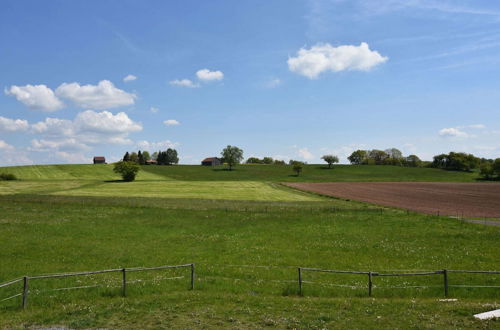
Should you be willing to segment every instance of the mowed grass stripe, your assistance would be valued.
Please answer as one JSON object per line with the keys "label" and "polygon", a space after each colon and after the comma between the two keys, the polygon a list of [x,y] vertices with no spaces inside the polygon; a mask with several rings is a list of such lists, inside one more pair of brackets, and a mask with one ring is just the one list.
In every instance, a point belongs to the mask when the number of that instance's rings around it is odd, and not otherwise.
{"label": "mowed grass stripe", "polygon": [[320,201],[325,200],[325,198],[261,182],[249,181],[219,181],[215,182],[211,181],[136,181],[134,182],[109,182],[93,185],[88,185],[69,190],[63,190],[51,193],[55,195],[78,196],[124,197],[151,197],[174,198],[205,199],[247,200],[260,201]]}
{"label": "mowed grass stripe", "polygon": [[[69,165],[45,165],[23,166],[8,167],[0,168],[0,172],[14,174],[19,180],[120,180],[121,178],[118,174],[114,173],[112,164],[101,164],[97,165],[89,164],[80,164],[78,165],[73,164]],[[137,180],[161,180],[163,181],[169,179],[164,176],[146,171],[140,171],[137,176]]]}

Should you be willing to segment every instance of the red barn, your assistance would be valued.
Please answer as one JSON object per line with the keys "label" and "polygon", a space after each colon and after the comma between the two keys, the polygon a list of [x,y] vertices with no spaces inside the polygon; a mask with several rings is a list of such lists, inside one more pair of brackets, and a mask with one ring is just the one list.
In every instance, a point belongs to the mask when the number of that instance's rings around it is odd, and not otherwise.
{"label": "red barn", "polygon": [[106,161],[104,156],[95,156],[93,159],[93,163],[96,164],[106,164]]}

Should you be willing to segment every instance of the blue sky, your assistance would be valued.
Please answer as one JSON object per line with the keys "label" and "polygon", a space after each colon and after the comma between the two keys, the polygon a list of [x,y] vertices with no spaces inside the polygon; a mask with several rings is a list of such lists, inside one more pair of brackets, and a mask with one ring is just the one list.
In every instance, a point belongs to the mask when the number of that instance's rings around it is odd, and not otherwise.
{"label": "blue sky", "polygon": [[94,155],[104,155],[110,161],[118,160],[126,151],[177,148],[182,163],[197,164],[205,157],[218,155],[228,143],[243,148],[245,158],[269,156],[286,160],[293,158],[317,164],[323,154],[337,154],[343,163],[354,149],[384,149],[393,147],[428,160],[435,154],[452,151],[463,151],[490,158],[500,157],[500,3],[493,1],[400,0],[262,1],[13,1],[3,0],[0,7],[0,165],[55,163],[89,163]]}

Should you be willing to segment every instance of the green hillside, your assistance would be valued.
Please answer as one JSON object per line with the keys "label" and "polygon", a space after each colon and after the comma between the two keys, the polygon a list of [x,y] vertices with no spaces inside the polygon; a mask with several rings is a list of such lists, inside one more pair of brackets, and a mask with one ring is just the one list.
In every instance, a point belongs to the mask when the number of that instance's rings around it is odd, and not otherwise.
{"label": "green hillside", "polygon": [[[293,182],[297,181],[314,182],[345,181],[437,181],[460,182],[473,182],[479,177],[477,173],[456,172],[430,168],[412,168],[393,166],[369,166],[337,165],[330,169],[323,165],[305,165],[300,177],[296,177],[292,170],[291,166],[267,165],[240,165],[230,172],[224,166],[216,167],[207,167],[196,165],[178,165],[174,166],[143,166],[136,180],[172,180],[195,181],[254,181],[277,182]],[[0,168],[0,172],[15,174],[20,180],[116,180],[120,178],[112,170],[112,165],[37,165]]]}
{"label": "green hillside", "polygon": [[331,169],[319,164],[304,165],[303,171],[298,178],[293,172],[291,166],[283,165],[240,165],[230,172],[224,166],[216,167],[207,167],[195,165],[165,166],[144,166],[143,171],[176,180],[201,180],[205,181],[212,180],[240,180],[286,182],[294,181],[304,182],[357,181],[439,181],[462,182],[471,182],[476,180],[477,173],[456,172],[430,168],[413,168],[393,166],[340,165],[336,165]]}

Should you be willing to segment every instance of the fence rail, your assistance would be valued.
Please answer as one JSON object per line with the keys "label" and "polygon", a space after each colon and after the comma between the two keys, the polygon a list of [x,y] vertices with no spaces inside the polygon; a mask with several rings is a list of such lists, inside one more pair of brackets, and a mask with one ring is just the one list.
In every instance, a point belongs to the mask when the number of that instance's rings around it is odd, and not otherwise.
{"label": "fence rail", "polygon": [[[446,269],[434,271],[398,273],[388,273],[368,272],[356,271],[332,270],[303,267],[298,267],[298,278],[299,294],[303,295],[303,283],[314,283],[312,282],[307,282],[303,280],[303,271],[319,272],[324,273],[348,274],[361,275],[368,275],[368,279],[366,288],[368,289],[368,295],[372,297],[372,292],[374,287],[373,282],[373,278],[378,276],[381,277],[415,276],[443,275],[443,286],[445,298],[449,296],[449,287],[476,288],[500,288],[500,286],[489,286],[467,285],[449,285],[448,278],[449,273],[479,274],[500,274],[500,271],[487,271],[465,270],[448,270]],[[401,286],[399,287],[380,287],[383,288],[427,288],[431,286]]]}
{"label": "fence rail", "polygon": [[[499,275],[500,271],[466,270],[449,270],[445,269],[433,271],[429,270],[407,270],[363,271],[323,269],[307,267],[285,266],[241,265],[220,265],[201,263],[205,266],[223,266],[228,267],[269,269],[280,268],[291,270],[296,268],[298,272],[298,278],[299,294],[303,296],[303,285],[305,284],[362,289],[368,289],[368,296],[372,296],[373,289],[441,288],[444,290],[444,296],[449,297],[449,287],[462,288],[491,288],[500,289],[499,285],[473,285],[449,284],[449,274],[474,274]],[[142,280],[127,280],[127,273],[146,271],[152,271],[168,269],[190,268],[190,287],[192,291],[195,287],[196,274],[194,262],[189,264],[175,265],[167,265],[155,267],[145,267],[121,268],[93,271],[68,273],[46,274],[31,276],[25,276],[21,278],[11,280],[0,284],[0,288],[7,287],[22,282],[22,292],[0,300],[1,302],[22,296],[22,309],[27,307],[30,290],[30,285],[33,280],[91,275],[109,273],[121,273],[121,285],[111,286],[106,287],[121,288],[121,295],[127,297],[127,285],[132,283],[143,282]],[[435,275],[442,276],[442,285],[426,285],[374,286],[374,280],[377,277],[397,277],[420,276],[433,276]],[[347,285],[328,283],[322,283],[304,280],[304,272],[312,272],[349,275],[362,276],[366,276],[366,284]],[[210,279],[235,280],[238,281],[251,281],[256,280],[260,282],[295,283],[295,280],[259,279],[238,278],[214,276],[207,275],[203,278]],[[53,289],[48,291],[55,291],[88,288],[102,286],[100,285],[82,285],[73,287]],[[166,279],[179,279],[184,278],[184,276],[165,278]]]}
{"label": "fence rail", "polygon": [[[113,273],[122,272],[122,282],[121,286],[122,292],[122,296],[126,297],[127,287],[127,283],[133,283],[136,281],[127,281],[126,272],[133,272],[146,271],[181,268],[190,268],[191,274],[190,288],[193,290],[195,285],[195,263],[190,264],[176,265],[169,265],[154,267],[146,267],[124,268],[113,269],[93,271],[84,272],[66,273],[50,274],[30,276],[24,276],[24,277],[0,284],[0,288],[6,287],[22,281],[23,283],[23,287],[22,292],[1,300],[0,302],[15,298],[22,295],[22,307],[24,310],[27,306],[29,292],[29,285],[31,280],[54,278],[61,278],[77,276],[84,276],[107,273]],[[97,287],[99,285],[95,285],[91,286],[80,286],[76,287],[55,289],[56,290],[64,290]]]}

